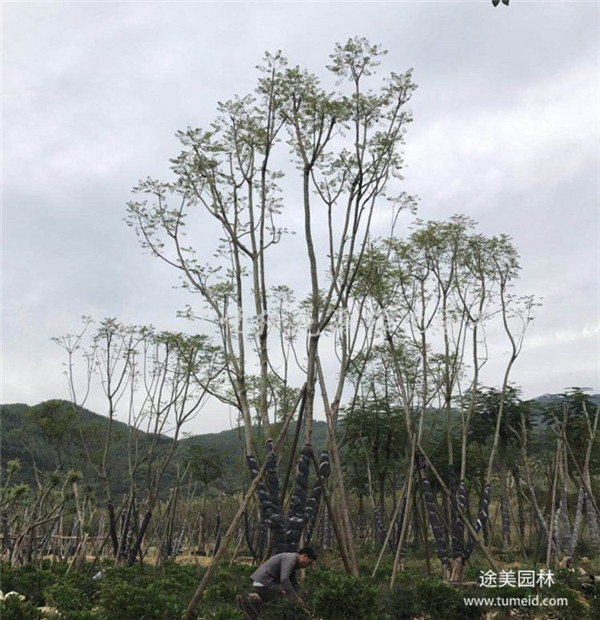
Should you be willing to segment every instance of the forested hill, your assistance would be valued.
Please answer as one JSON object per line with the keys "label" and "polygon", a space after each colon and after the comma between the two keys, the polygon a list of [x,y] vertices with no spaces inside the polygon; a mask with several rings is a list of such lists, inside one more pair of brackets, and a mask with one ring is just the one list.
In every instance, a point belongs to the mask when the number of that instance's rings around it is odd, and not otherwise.
{"label": "forested hill", "polygon": [[[50,400],[35,406],[23,404],[0,404],[0,455],[3,474],[9,461],[18,459],[22,467],[13,482],[21,481],[29,484],[36,483],[36,471],[40,474],[48,474],[55,471],[64,472],[71,470],[84,472],[86,479],[94,478],[91,463],[101,463],[109,422],[108,418],[81,407],[74,407],[70,402],[62,400]],[[172,462],[165,475],[165,487],[169,487],[176,479],[178,468],[180,475],[190,461],[208,460],[216,478],[210,484],[218,491],[237,491],[241,488],[246,470],[244,459],[244,441],[242,429],[234,429],[217,433],[189,436],[180,440]],[[133,444],[141,451],[150,444],[153,436],[138,430],[129,431],[128,424],[113,420],[109,470],[112,474],[115,494],[128,488],[127,475],[129,468],[128,457]],[[315,422],[313,433],[313,448],[318,452],[325,446],[326,422]],[[172,443],[168,436],[157,436],[157,454],[162,457]],[[291,424],[281,454],[286,455],[292,443],[295,424]],[[256,445],[260,446],[264,438],[259,428],[255,429]],[[137,476],[143,476],[144,468],[142,463]]]}
{"label": "forested hill", "polygon": [[[20,471],[16,473],[13,482],[36,483],[36,471],[39,477],[55,472],[82,471],[86,480],[97,479],[98,464],[102,461],[109,423],[108,418],[62,400],[50,400],[35,406],[20,404],[0,405],[0,454],[3,474],[9,461],[18,459],[21,465]],[[216,491],[230,492],[239,491],[247,480],[247,471],[244,459],[244,440],[241,428],[218,433],[189,436],[181,440],[165,474],[164,487],[168,489],[189,465],[196,473],[195,480],[210,487]],[[121,422],[114,421],[111,432],[112,440],[107,461],[114,492],[119,493],[129,487],[127,477],[130,465],[130,455],[134,448],[141,454],[153,439],[152,435],[133,429]],[[543,445],[548,428],[542,417],[536,415],[531,419],[533,430],[533,444]],[[313,447],[317,453],[324,447],[327,427],[325,422],[316,421],[313,432]],[[544,409],[560,406],[561,396],[546,394],[534,400]],[[156,458],[163,458],[171,444],[171,438],[159,435],[156,440]],[[280,454],[284,463],[293,444],[295,424],[291,424]],[[256,446],[262,446],[265,438],[260,429],[255,428]],[[143,462],[137,470],[136,477],[141,481],[145,472]],[[588,396],[588,401],[600,405],[600,395]],[[368,432],[368,421],[359,424]],[[303,445],[301,432],[298,444]]]}

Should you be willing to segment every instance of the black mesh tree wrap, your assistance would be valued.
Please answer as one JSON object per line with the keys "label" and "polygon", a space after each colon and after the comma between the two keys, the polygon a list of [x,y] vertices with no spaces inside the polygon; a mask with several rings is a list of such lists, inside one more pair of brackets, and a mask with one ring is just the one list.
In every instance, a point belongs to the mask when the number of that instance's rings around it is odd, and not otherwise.
{"label": "black mesh tree wrap", "polygon": [[[484,486],[479,514],[474,527],[475,533],[478,534],[482,529],[489,516],[489,507],[491,495],[491,488],[489,483]],[[474,547],[475,540],[469,532],[467,543],[463,555],[464,561],[467,561],[471,555]]]}
{"label": "black mesh tree wrap", "polygon": [[312,447],[306,444],[302,449],[300,456],[294,490],[289,504],[287,529],[285,536],[286,542],[284,551],[295,551],[298,547],[305,521],[304,516],[307,499],[307,492],[310,469],[310,464],[312,457]]}
{"label": "black mesh tree wrap", "polygon": [[304,513],[304,522],[306,525],[305,540],[308,545],[311,541],[318,514],[320,502],[322,497],[323,489],[321,485],[321,479],[324,483],[329,477],[331,469],[329,451],[323,450],[320,457],[319,466],[319,471],[320,477],[315,478],[310,498],[308,499]]}
{"label": "black mesh tree wrap", "polygon": [[[423,493],[428,512],[430,525],[436,542],[436,547],[438,556],[445,567],[450,567],[446,539],[446,533],[436,505],[430,483],[423,470],[422,472],[421,481]],[[424,470],[425,468],[421,453],[417,449],[416,456],[416,464],[419,469]]]}
{"label": "black mesh tree wrap", "polygon": [[[377,505],[374,512],[375,541],[377,546],[380,547],[383,543],[385,539],[385,533],[383,521],[383,508],[381,505]],[[394,551],[396,549],[391,549]]]}
{"label": "black mesh tree wrap", "polygon": [[272,440],[267,440],[267,459],[266,482],[270,500],[276,512],[282,513],[280,492],[277,471],[277,458],[273,448],[273,444]]}
{"label": "black mesh tree wrap", "polygon": [[[260,515],[259,530],[259,539],[256,551],[259,558],[262,554],[266,545],[266,534],[268,531],[267,521],[270,514],[271,503],[269,498],[269,494],[264,479],[258,484],[256,492],[258,498]],[[256,478],[259,472],[259,468],[256,459],[253,455],[248,455],[246,458],[248,468],[252,479]]]}
{"label": "black mesh tree wrap", "polygon": [[461,480],[457,488],[457,481],[456,472],[454,464],[448,464],[451,516],[452,559],[463,557],[464,547],[464,523],[462,515],[466,508],[467,499],[466,496],[466,489],[463,481]]}
{"label": "black mesh tree wrap", "polygon": [[263,558],[265,555],[268,539],[269,528],[265,519],[261,519],[259,522],[259,532],[257,548],[256,552],[258,558]]}
{"label": "black mesh tree wrap", "polygon": [[273,538],[273,545],[276,554],[285,544],[286,519],[283,514],[283,510],[281,501],[277,471],[277,458],[273,448],[272,440],[267,443],[267,467],[266,474],[268,494],[269,499],[268,504],[267,523],[272,532]]}
{"label": "black mesh tree wrap", "polygon": [[[273,545],[276,554],[285,543],[285,536],[286,524],[285,519],[282,513],[281,501],[279,497],[277,475],[277,461],[275,452],[271,449],[267,455],[266,483],[262,481],[258,484],[257,491],[261,515],[261,534],[266,531],[266,525],[272,531],[273,537]],[[253,479],[258,475],[259,471],[258,465],[254,456],[251,455],[247,457],[247,463]],[[257,551],[259,553],[264,546],[262,541],[263,536],[259,536],[259,543]]]}
{"label": "black mesh tree wrap", "polygon": [[247,511],[244,511],[242,517],[243,520],[242,523],[243,530],[246,543],[254,561],[256,561],[259,557],[256,550],[254,546],[254,536],[252,531],[252,527]]}
{"label": "black mesh tree wrap", "polygon": [[[288,510],[287,518],[283,513],[283,509],[277,471],[277,460],[272,441],[268,440],[267,447],[266,477],[257,488],[261,519],[257,547],[253,552],[259,557],[263,557],[269,528],[272,533],[274,554],[298,549],[303,530],[307,525],[305,538],[307,542],[311,540],[316,522],[323,491],[321,480],[326,481],[329,477],[331,468],[329,451],[323,450],[318,467],[321,481],[318,476],[313,485],[310,499],[307,494],[311,462],[313,458],[312,446],[306,444],[300,454],[296,479]],[[255,457],[250,455],[247,459],[247,465],[253,479],[259,474],[259,468]],[[252,542],[248,545],[252,549]]]}

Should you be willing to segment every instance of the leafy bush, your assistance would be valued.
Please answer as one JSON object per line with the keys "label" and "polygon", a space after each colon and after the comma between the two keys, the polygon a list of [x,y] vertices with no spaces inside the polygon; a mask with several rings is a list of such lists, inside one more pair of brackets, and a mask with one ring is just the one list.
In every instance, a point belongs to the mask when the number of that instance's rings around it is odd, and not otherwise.
{"label": "leafy bush", "polygon": [[45,569],[39,570],[32,564],[14,567],[7,564],[2,564],[0,571],[1,576],[0,587],[4,592],[11,591],[15,591],[25,595],[27,599],[37,606],[45,605],[44,593],[44,589],[57,581],[58,577],[50,571]]}
{"label": "leafy bush", "polygon": [[131,584],[110,579],[106,579],[101,582],[100,592],[98,603],[101,610],[101,616],[107,620],[175,620],[180,618],[185,608],[178,595],[165,593],[161,589],[161,584],[152,581],[135,583]]}
{"label": "leafy bush", "polygon": [[247,593],[251,585],[250,575],[254,568],[242,565],[234,564],[230,566],[226,564],[222,564],[216,569],[208,587],[206,588],[203,599],[213,604],[223,603],[230,605],[234,602],[237,594]]}
{"label": "leafy bush", "polygon": [[379,615],[377,607],[379,589],[371,581],[364,578],[356,578],[324,570],[315,570],[311,576],[310,582],[312,589],[311,601],[316,615],[331,620],[361,619],[366,620],[377,619]]}
{"label": "leafy bush", "polygon": [[483,610],[475,606],[466,606],[464,603],[464,597],[470,595],[463,590],[459,590],[443,581],[434,579],[423,579],[419,585],[419,595],[421,602],[423,612],[428,615],[437,620],[454,620],[458,618],[465,620],[479,618],[483,615]]}
{"label": "leafy bush", "polygon": [[17,596],[10,596],[0,601],[0,617],[3,620],[41,620],[43,616],[36,606],[28,600],[24,600]]}
{"label": "leafy bush", "polygon": [[99,620],[101,617],[98,611],[86,610],[79,610],[77,611],[69,611],[61,612],[59,616],[60,620]]}
{"label": "leafy bush", "polygon": [[89,610],[94,606],[97,593],[98,585],[92,578],[80,573],[73,573],[63,577],[57,582],[44,589],[44,597],[48,605],[55,608],[60,612],[81,611]]}
{"label": "leafy bush", "polygon": [[396,620],[411,620],[419,615],[421,608],[417,580],[413,577],[403,572],[388,595],[389,598],[387,606]]}
{"label": "leafy bush", "polygon": [[241,620],[242,616],[240,612],[233,608],[229,607],[224,607],[219,609],[212,609],[207,613],[203,613],[202,618],[204,620]]}
{"label": "leafy bush", "polygon": [[589,613],[590,620],[600,620],[600,584],[595,583],[586,589],[586,596],[590,604]]}
{"label": "leafy bush", "polygon": [[458,618],[465,620],[480,618],[483,614],[483,610],[475,606],[465,606],[464,597],[479,596],[480,594],[464,589],[457,589],[443,581],[433,578],[425,578],[413,573],[406,572],[399,575],[398,580],[389,594],[388,607],[394,619],[401,620],[409,620],[420,617],[425,616],[441,620],[454,620]]}
{"label": "leafy bush", "polygon": [[161,568],[146,566],[142,569],[138,564],[132,567],[112,567],[107,569],[102,579],[95,583],[99,593],[92,598],[101,611],[101,617],[113,620],[126,620],[135,618],[135,620],[169,620],[173,618],[179,619],[196,588],[204,571],[194,566],[182,566],[170,561]]}
{"label": "leafy bush", "polygon": [[306,613],[296,600],[286,597],[282,597],[281,599],[275,600],[266,605],[263,612],[260,615],[261,620],[299,620],[308,618]]}
{"label": "leafy bush", "polygon": [[554,617],[558,620],[577,620],[590,617],[588,605],[581,600],[583,598],[577,592],[561,583],[557,581],[550,590],[541,590],[539,595],[550,598],[566,598],[568,602],[566,606],[550,608]]}

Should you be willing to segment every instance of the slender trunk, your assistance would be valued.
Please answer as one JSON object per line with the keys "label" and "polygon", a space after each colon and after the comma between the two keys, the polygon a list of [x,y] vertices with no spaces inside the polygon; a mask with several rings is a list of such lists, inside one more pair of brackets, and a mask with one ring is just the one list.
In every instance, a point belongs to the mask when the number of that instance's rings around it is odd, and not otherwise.
{"label": "slender trunk", "polygon": [[582,485],[580,486],[578,496],[575,516],[571,538],[569,542],[567,554],[569,558],[573,557],[579,542],[583,521],[583,514],[585,498],[585,491]]}
{"label": "slender trunk", "polygon": [[323,495],[323,490],[322,483],[326,482],[329,477],[331,468],[330,457],[328,450],[323,450],[321,455],[317,470],[321,474],[316,479],[313,485],[311,496],[307,502],[305,511],[304,520],[306,527],[305,540],[306,544],[310,544],[317,519],[320,505],[320,501]]}
{"label": "slender trunk", "polygon": [[[381,562],[382,558],[391,536],[394,528],[398,520],[401,508],[402,502],[398,501],[394,514],[390,522],[385,539],[382,543],[379,556],[374,568],[372,575],[374,578]],[[404,488],[403,486],[400,501],[405,495],[407,485],[405,481]]]}
{"label": "slender trunk", "polygon": [[549,535],[547,543],[546,558],[546,567],[550,569],[550,564],[553,550],[556,550],[554,543],[554,525],[556,513],[556,499],[558,479],[559,462],[561,454],[561,442],[559,438],[555,458],[555,465],[550,500],[550,521],[548,529]]}
{"label": "slender trunk", "polygon": [[116,520],[113,501],[109,499],[108,506],[109,528],[110,539],[112,544],[113,550],[113,555],[116,557],[119,551],[119,544],[117,530]]}
{"label": "slender trunk", "polygon": [[3,543],[4,549],[9,551],[9,562],[14,546],[11,540],[8,521],[6,514],[2,513],[0,519],[2,530]]}
{"label": "slender trunk", "polygon": [[323,498],[326,504],[329,517],[329,521],[333,529],[340,551],[345,568],[348,574],[358,576],[358,575],[353,572],[353,567],[347,553],[347,541],[345,541],[343,528],[340,528],[339,522],[335,514],[331,499],[325,488],[325,481],[321,474],[321,470],[313,453],[312,455],[313,463],[314,463],[318,479],[322,489]]}
{"label": "slender trunk", "polygon": [[[448,552],[445,528],[438,511],[434,498],[430,483],[427,477],[421,473],[421,479],[422,489],[426,504],[429,521],[436,543],[437,554],[443,566],[446,577],[449,576],[452,570]],[[422,470],[425,466],[420,452],[416,452],[417,467]],[[447,491],[451,496],[451,490]]]}
{"label": "slender trunk", "polygon": [[304,520],[307,498],[307,493],[311,459],[313,455],[312,447],[306,444],[302,449],[299,461],[294,491],[291,497],[288,513],[287,529],[285,533],[285,542],[279,551],[275,547],[275,553],[283,551],[297,551],[305,521]]}
{"label": "slender trunk", "polygon": [[503,544],[507,547],[511,545],[511,530],[508,490],[506,460],[504,450],[501,450],[499,467],[500,487],[501,520],[502,524],[502,536]]}
{"label": "slender trunk", "polygon": [[526,521],[522,493],[520,475],[518,465],[515,463],[512,469],[512,475],[515,485],[515,491],[517,503],[518,523],[518,528],[520,544],[521,548],[524,548],[525,544],[525,537]]}

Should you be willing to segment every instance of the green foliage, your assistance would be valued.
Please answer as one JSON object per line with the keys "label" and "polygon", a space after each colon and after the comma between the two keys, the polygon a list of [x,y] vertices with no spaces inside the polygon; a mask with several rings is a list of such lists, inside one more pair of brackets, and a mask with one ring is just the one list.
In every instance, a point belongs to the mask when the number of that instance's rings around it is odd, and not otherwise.
{"label": "green foliage", "polygon": [[44,590],[44,597],[48,605],[55,608],[60,612],[83,611],[90,610],[94,605],[95,598],[97,593],[98,585],[92,578],[82,573],[73,573],[66,576],[62,577],[59,582],[52,584]]}
{"label": "green foliage", "polygon": [[53,399],[43,402],[30,409],[26,412],[26,420],[28,424],[29,432],[39,433],[52,447],[57,465],[61,466],[68,455],[68,448],[76,427],[77,412],[74,406],[66,401]]}
{"label": "green foliage", "polygon": [[379,588],[371,581],[364,578],[356,578],[331,571],[321,569],[313,571],[309,581],[311,594],[310,601],[316,615],[331,620],[339,620],[361,618],[365,620],[373,620],[379,617],[377,610]]}
{"label": "green foliage", "polygon": [[101,585],[98,603],[102,611],[102,616],[108,620],[130,620],[134,618],[141,620],[174,620],[180,618],[185,608],[177,595],[165,593],[161,584],[153,581],[132,584],[107,580]]}
{"label": "green foliage", "polygon": [[307,613],[306,613],[297,601],[288,597],[282,597],[281,599],[277,599],[265,606],[264,610],[260,615],[261,620],[301,620],[308,617]]}
{"label": "green foliage", "polygon": [[421,602],[419,598],[418,585],[414,575],[405,573],[400,576],[393,589],[388,594],[388,598],[387,605],[392,613],[393,617],[399,620],[410,620],[419,616],[421,608]]}
{"label": "green foliage", "polygon": [[240,612],[235,609],[231,607],[225,607],[217,609],[212,609],[205,613],[201,615],[202,620],[241,620],[242,616]]}
{"label": "green foliage", "polygon": [[195,566],[179,566],[174,563],[167,563],[162,570],[150,567],[119,567],[107,569],[104,577],[99,582],[99,591],[96,602],[104,618],[112,620],[126,620],[133,617],[140,620],[168,620],[181,616],[198,583],[201,573]]}
{"label": "green foliage", "polygon": [[589,611],[588,611],[590,620],[600,620],[600,584],[596,583],[589,586],[586,590],[586,596],[589,602]]}
{"label": "green foliage", "polygon": [[75,611],[65,611],[61,612],[59,616],[60,620],[99,620],[101,617],[98,611],[94,610],[77,610]]}
{"label": "green foliage", "polygon": [[21,566],[12,567],[8,564],[2,564],[1,569],[1,573],[0,587],[3,592],[15,591],[25,595],[29,601],[36,605],[40,606],[45,604],[44,591],[47,587],[56,582],[57,576],[47,569],[38,570],[33,564],[29,564]]}
{"label": "green foliage", "polygon": [[[471,423],[469,440],[485,445],[489,443],[493,437],[490,433],[490,428],[495,428],[500,408],[500,403],[502,399],[502,391],[494,388],[484,388],[479,390],[474,394],[467,392],[463,399],[463,408],[468,409],[472,398],[474,399],[474,411],[475,415]],[[516,438],[511,428],[517,432],[521,431],[521,412],[525,417],[527,431],[531,431],[531,403],[519,400],[519,389],[509,385],[504,396],[502,418],[500,428],[499,442],[504,446],[516,442]]]}
{"label": "green foliage", "polygon": [[394,587],[389,594],[388,606],[393,618],[401,620],[408,620],[424,616],[434,618],[438,620],[453,620],[457,619],[466,620],[479,618],[483,616],[483,610],[475,606],[465,606],[463,597],[480,596],[480,592],[476,593],[463,589],[458,589],[439,579],[423,577],[416,573],[409,571],[405,571],[399,575]]}
{"label": "green foliage", "polygon": [[204,448],[199,445],[190,445],[187,449],[187,457],[189,460],[190,470],[193,477],[201,482],[206,487],[224,474],[224,468],[221,456],[216,452],[214,448]]}
{"label": "green foliage", "polygon": [[27,600],[23,600],[17,596],[10,596],[0,602],[0,617],[3,620],[38,620],[43,618],[42,614],[34,604]]}
{"label": "green foliage", "polygon": [[[600,586],[590,581],[581,582],[581,574],[566,569],[555,572],[556,582],[550,587],[525,588],[507,587],[493,591],[450,585],[439,578],[423,576],[423,570],[412,568],[398,573],[394,587],[388,588],[390,566],[386,566],[375,580],[347,576],[339,569],[316,566],[307,571],[303,585],[309,596],[307,603],[317,617],[327,620],[414,620],[422,618],[441,620],[474,620],[482,618],[485,611],[493,611],[497,618],[551,618],[555,620],[600,619]],[[44,562],[40,571],[28,566],[12,568],[2,564],[2,591],[16,590],[28,598],[24,601],[12,597],[0,604],[0,617],[11,619],[59,618],[65,620],[178,620],[189,602],[205,570],[168,561],[160,569],[152,566],[114,567],[105,569],[105,576],[99,581],[92,580],[90,565],[78,572],[65,573],[69,564]],[[235,609],[235,595],[249,592],[251,566],[223,563],[217,568],[200,604],[197,617],[203,620],[241,620],[241,613]],[[260,620],[301,620],[305,613],[293,600],[283,600],[266,607]],[[487,609],[464,605],[464,598],[495,597],[514,598],[515,604]],[[516,603],[517,599],[536,598],[567,598],[568,605],[545,607]],[[36,608],[43,604],[57,609],[57,615],[42,616]],[[472,579],[480,573],[477,565],[466,569],[465,577]],[[373,564],[363,557],[362,574],[370,574]],[[335,561],[324,553],[321,562]]]}
{"label": "green foliage", "polygon": [[[14,505],[18,501],[29,501],[31,487],[37,487],[34,475],[33,459],[42,472],[54,472],[56,464],[56,448],[44,434],[33,429],[33,408],[26,405],[1,405],[2,428],[0,450],[4,484],[10,486],[2,488],[2,503]],[[206,476],[201,458],[193,475],[196,479],[220,492],[237,492],[247,478],[247,468],[239,455],[243,453],[243,437],[236,429],[218,433],[195,436],[181,439],[173,459],[165,473],[163,488],[168,489],[175,484],[177,465],[182,469],[197,455],[205,455],[215,466],[207,464]],[[84,442],[94,462],[100,458],[109,419],[83,408],[77,407],[67,456],[61,453],[64,463],[61,474],[66,475],[69,469],[82,473],[85,484],[91,484],[95,476],[88,463],[83,448]],[[116,471],[127,471],[128,436],[129,432],[126,424],[114,420],[115,439],[111,454],[111,470]],[[317,454],[325,445],[327,423],[315,421],[312,442]],[[127,476],[113,476],[111,480],[113,493],[118,496],[128,490]],[[157,453],[162,459],[170,444],[168,437],[160,437],[158,441]],[[135,431],[142,445],[147,440],[145,432]],[[68,410],[74,406],[66,401],[50,401],[61,403],[61,407]],[[287,433],[293,434],[295,427],[293,423]],[[23,440],[28,445],[28,449],[23,448]]]}
{"label": "green foliage", "polygon": [[582,598],[579,593],[558,581],[548,590],[542,590],[542,595],[551,598],[567,598],[568,604],[564,606],[559,606],[552,608],[552,612],[557,620],[577,620],[588,617],[588,609],[589,605],[583,602]]}
{"label": "green foliage", "polygon": [[213,579],[204,594],[203,599],[209,607],[219,604],[230,604],[234,601],[237,594],[241,594],[246,592],[250,583],[250,575],[253,570],[251,567],[237,564],[230,566],[223,564],[216,569]]}
{"label": "green foliage", "polygon": [[340,426],[344,439],[343,449],[346,479],[349,485],[357,490],[366,489],[369,482],[367,473],[369,465],[378,483],[381,496],[379,501],[383,501],[383,493],[385,480],[399,469],[407,445],[406,428],[402,410],[398,407],[391,405],[389,398],[376,397],[356,399],[353,407],[344,408]]}
{"label": "green foliage", "polygon": [[[566,413],[566,435],[575,457],[582,467],[588,442],[592,432],[593,421],[598,405],[598,397],[586,393],[590,388],[573,387],[566,389],[564,393],[554,397],[545,399],[540,408],[540,417],[547,426],[561,425]],[[597,467],[600,462],[600,456],[599,449],[600,443],[596,440],[596,449],[592,453],[591,468]]]}

